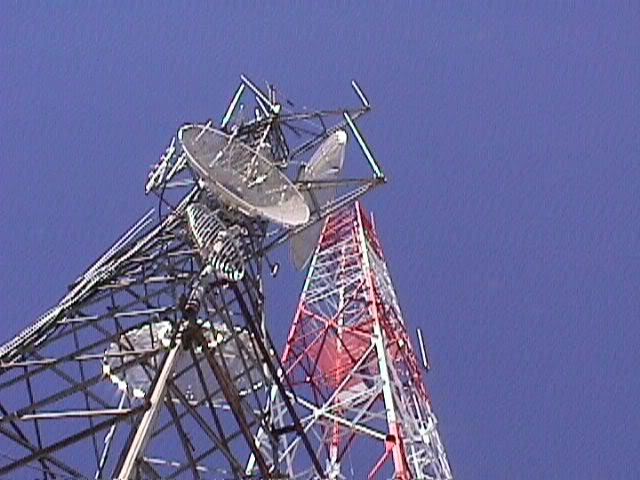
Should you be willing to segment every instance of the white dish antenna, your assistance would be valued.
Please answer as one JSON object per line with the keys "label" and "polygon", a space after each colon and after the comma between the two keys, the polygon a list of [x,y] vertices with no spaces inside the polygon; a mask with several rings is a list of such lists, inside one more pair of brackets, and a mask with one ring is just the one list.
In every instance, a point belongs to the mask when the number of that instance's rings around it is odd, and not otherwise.
{"label": "white dish antenna", "polygon": [[238,209],[249,216],[258,216],[289,227],[301,225],[307,222],[310,214],[308,206],[300,193],[287,177],[282,173],[261,153],[234,139],[230,136],[207,125],[186,125],[179,130],[178,137],[187,156],[187,160],[207,186],[217,194],[223,202]]}
{"label": "white dish antenna", "polygon": [[[338,130],[326,139],[314,153],[299,177],[299,182],[319,182],[311,185],[311,189],[304,190],[302,193],[307,203],[312,210],[316,210],[325,206],[335,198],[337,189],[336,185],[331,183],[338,179],[344,163],[347,139],[346,131]],[[290,253],[292,262],[298,270],[302,270],[314,251],[322,230],[322,222],[317,222],[291,238]],[[324,186],[322,182],[328,183]]]}
{"label": "white dish antenna", "polygon": [[[173,325],[168,321],[159,321],[127,332],[121,335],[118,343],[112,343],[105,353],[102,365],[104,375],[121,390],[126,391],[131,398],[144,398],[149,391],[153,375],[152,371],[147,372],[142,364],[134,364],[123,370],[116,370],[121,365],[133,361],[143,352],[155,349],[159,350],[148,362],[156,367],[161,364],[165,351],[169,349]],[[250,384],[247,369],[256,380],[260,377],[261,362],[251,355],[252,350],[250,334],[245,330],[238,330],[236,334],[240,341],[242,351],[240,351],[227,326],[221,323],[212,328],[210,324],[206,323],[201,326],[209,348],[218,350],[224,357],[227,369],[234,382],[234,386],[241,394],[249,392],[255,385]],[[184,354],[179,357],[174,368],[174,383],[189,400],[200,401],[206,397],[194,363],[190,355]],[[225,401],[216,378],[208,366],[206,356],[201,352],[197,352],[196,357],[204,374],[204,382],[209,393],[219,392],[212,397],[213,402],[219,404]]]}

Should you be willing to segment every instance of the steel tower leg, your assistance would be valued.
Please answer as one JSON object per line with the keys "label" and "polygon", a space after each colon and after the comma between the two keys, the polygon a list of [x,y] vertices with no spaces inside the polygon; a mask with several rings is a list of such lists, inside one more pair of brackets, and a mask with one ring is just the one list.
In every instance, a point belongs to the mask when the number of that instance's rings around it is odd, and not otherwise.
{"label": "steel tower leg", "polygon": [[[389,433],[388,444],[392,452],[395,469],[395,476],[400,480],[409,480],[409,475],[406,464],[406,459],[401,441],[402,436],[392,392],[392,381],[389,375],[387,352],[377,306],[373,301],[369,303],[369,314],[372,319],[372,340],[375,346],[378,363],[378,370],[382,383],[382,391]],[[363,225],[362,210],[356,206],[356,214],[358,229],[357,233],[362,255],[362,267],[367,289],[373,299],[375,294],[374,275],[369,262],[367,242]]]}
{"label": "steel tower leg", "polygon": [[144,451],[163,402],[167,389],[167,382],[169,378],[173,373],[181,348],[181,341],[178,339],[175,344],[168,353],[162,369],[159,374],[157,381],[149,399],[149,407],[144,414],[140,423],[136,431],[121,468],[116,478],[119,480],[129,480],[135,477],[136,462]]}

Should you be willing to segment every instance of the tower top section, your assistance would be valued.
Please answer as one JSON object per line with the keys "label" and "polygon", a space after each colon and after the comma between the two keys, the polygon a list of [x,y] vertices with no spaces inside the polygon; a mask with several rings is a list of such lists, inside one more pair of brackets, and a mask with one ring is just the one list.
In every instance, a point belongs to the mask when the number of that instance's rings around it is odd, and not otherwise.
{"label": "tower top section", "polygon": [[325,223],[317,249],[314,253],[282,359],[286,374],[299,398],[308,400],[310,409],[317,414],[315,437],[321,438],[325,461],[336,479],[345,474],[345,461],[351,453],[357,452],[359,468],[354,478],[441,479],[453,478],[437,426],[437,422],[416,355],[412,346],[373,220],[357,203],[332,215]]}

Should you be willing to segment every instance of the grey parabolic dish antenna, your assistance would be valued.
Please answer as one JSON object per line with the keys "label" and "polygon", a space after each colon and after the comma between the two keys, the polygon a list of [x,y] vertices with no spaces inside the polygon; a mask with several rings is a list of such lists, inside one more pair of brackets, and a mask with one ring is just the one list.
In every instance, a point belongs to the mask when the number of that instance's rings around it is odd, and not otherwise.
{"label": "grey parabolic dish antenna", "polygon": [[[164,354],[163,350],[168,349],[173,326],[169,321],[159,321],[121,334],[120,343],[112,343],[105,353],[103,364],[103,373],[122,390],[126,390],[134,397],[142,398],[148,393],[152,378],[141,364],[135,364],[117,374],[111,373],[121,365],[135,360],[137,354],[126,355],[126,350],[143,351],[155,348],[160,350],[150,361],[156,365],[160,365]],[[260,378],[259,371],[263,364],[252,354],[251,340],[247,331],[241,330],[237,332],[241,350],[238,347],[225,324],[216,324],[214,328],[204,328],[203,331],[210,348],[216,348],[224,357],[226,367],[234,381],[234,385],[242,394],[255,386],[248,381],[249,375],[256,379]],[[173,380],[187,398],[191,400],[200,401],[206,397],[204,390],[191,356],[183,352],[179,357],[175,367]],[[196,357],[203,372],[207,372],[203,378],[209,394],[213,393],[214,403],[224,403],[224,399],[217,380],[209,368],[204,354],[197,352]]]}
{"label": "grey parabolic dish antenna", "polygon": [[[299,177],[299,181],[322,181],[331,182],[338,179],[344,162],[347,138],[346,132],[339,130],[327,138],[314,153]],[[290,251],[292,262],[297,269],[302,270],[314,251],[322,230],[322,222],[317,222],[295,235],[291,240]],[[324,206],[335,198],[337,189],[336,185],[319,188],[320,184],[311,190],[304,190],[303,195],[312,211]]]}
{"label": "grey parabolic dish antenna", "polygon": [[226,134],[207,125],[186,125],[181,128],[178,135],[190,164],[209,188],[213,190],[224,203],[235,207],[250,216],[259,216],[283,225],[293,227],[306,223],[309,218],[309,209],[302,195],[286,176],[282,173],[262,154]]}

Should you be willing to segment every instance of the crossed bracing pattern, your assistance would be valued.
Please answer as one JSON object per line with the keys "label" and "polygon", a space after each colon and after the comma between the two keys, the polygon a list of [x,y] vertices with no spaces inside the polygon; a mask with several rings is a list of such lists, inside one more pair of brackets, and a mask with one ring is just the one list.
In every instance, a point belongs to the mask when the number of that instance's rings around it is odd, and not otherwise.
{"label": "crossed bracing pattern", "polygon": [[[195,477],[210,475],[244,476],[244,464],[253,444],[253,433],[259,426],[270,428],[265,415],[265,393],[273,386],[277,365],[272,344],[261,328],[263,301],[260,283],[260,264],[255,254],[261,234],[245,235],[243,250],[249,260],[243,281],[232,283],[214,277],[207,280],[207,286],[195,309],[190,304],[194,284],[202,283],[200,265],[187,234],[184,216],[179,208],[161,224],[107,263],[108,278],[101,280],[101,274],[77,296],[64,298],[59,312],[39,329],[37,343],[23,343],[3,354],[0,432],[5,438],[0,475],[26,468],[39,470],[44,478],[114,478],[122,469],[135,432],[145,413],[155,407],[154,424],[146,440],[145,453],[134,460],[140,476],[173,478],[190,469]],[[158,405],[149,405],[150,399],[169,360],[172,374],[165,379]],[[260,455],[255,469],[265,478],[271,468]],[[168,331],[160,332],[159,325],[169,325]],[[148,339],[144,345],[136,340],[139,336]],[[78,463],[78,453],[86,457]]]}
{"label": "crossed bracing pattern", "polygon": [[[424,390],[418,390],[417,406],[401,414],[416,419],[399,442],[399,431],[389,433],[389,405],[402,403],[414,385],[416,365],[391,359],[388,368],[380,368],[384,322],[373,322],[379,331],[371,336],[371,316],[388,308],[400,315],[388,275],[386,285],[363,284],[362,269],[387,274],[385,264],[362,265],[364,246],[353,241],[353,220],[343,209],[386,179],[353,121],[369,111],[369,102],[355,82],[351,83],[362,105],[352,109],[292,112],[277,102],[275,89],[264,92],[244,76],[217,130],[209,123],[182,127],[193,133],[191,145],[207,132],[222,141],[220,153],[235,161],[232,151],[243,150],[245,159],[227,173],[188,155],[175,138],[150,173],[145,191],[158,197],[158,223],[154,226],[149,212],[72,285],[58,304],[0,349],[0,476],[49,478],[343,478],[339,464],[358,437],[370,437],[386,447],[372,474],[383,471],[389,454],[409,472],[410,465],[423,465],[425,474],[414,478],[449,478],[432,474],[435,422]],[[282,364],[267,330],[262,289],[265,261],[274,276],[276,269],[265,256],[292,237],[294,264],[302,266],[325,218],[338,212],[325,228],[319,252],[313,260],[306,286],[306,309],[300,311],[293,327],[305,348],[300,353],[290,341]],[[263,172],[273,179],[284,173],[308,207],[308,220],[301,224],[278,225],[275,217],[227,204],[234,187],[223,182],[242,172],[241,189],[264,185]],[[348,130],[360,148],[374,176],[340,177]],[[391,391],[389,377],[406,391]],[[382,258],[375,234],[368,237]],[[336,361],[323,357],[322,351],[331,351]],[[253,99],[253,108],[245,108],[247,95]],[[278,198],[279,192],[270,188],[268,197]],[[254,118],[246,118],[242,111],[255,111]],[[298,379],[295,369],[302,369],[306,376]],[[389,349],[400,358],[403,348]]]}
{"label": "crossed bracing pattern", "polygon": [[[285,374],[293,386],[292,397],[299,408],[308,413],[300,415],[303,426],[315,443],[316,454],[323,461],[329,478],[363,478],[442,479],[452,478],[446,455],[436,427],[437,422],[413,352],[376,234],[371,224],[359,207],[342,210],[327,221],[309,271],[283,356]],[[289,472],[291,478],[312,478],[292,467]],[[356,463],[349,457],[357,451]]]}

